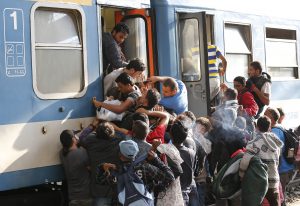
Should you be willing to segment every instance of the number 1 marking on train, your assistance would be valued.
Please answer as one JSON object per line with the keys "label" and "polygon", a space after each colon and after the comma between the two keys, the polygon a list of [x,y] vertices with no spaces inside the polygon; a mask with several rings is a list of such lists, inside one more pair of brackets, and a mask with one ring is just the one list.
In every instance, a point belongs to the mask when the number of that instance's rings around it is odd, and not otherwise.
{"label": "number 1 marking on train", "polygon": [[13,18],[13,22],[14,30],[17,30],[17,13],[18,12],[14,11],[10,14],[10,18],[11,16]]}
{"label": "number 1 marking on train", "polygon": [[24,17],[22,9],[14,8],[7,8],[3,10],[4,31],[4,35],[5,57],[6,75],[9,77],[16,77],[25,76],[26,72],[25,55],[24,29]]}

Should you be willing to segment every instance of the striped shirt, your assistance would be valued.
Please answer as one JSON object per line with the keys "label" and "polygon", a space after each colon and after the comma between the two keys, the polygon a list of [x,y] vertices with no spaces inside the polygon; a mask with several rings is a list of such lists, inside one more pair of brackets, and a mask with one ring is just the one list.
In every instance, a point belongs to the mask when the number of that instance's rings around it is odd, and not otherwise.
{"label": "striped shirt", "polygon": [[221,53],[215,45],[208,45],[208,62],[209,74],[209,78],[219,78],[218,66],[216,65],[217,59],[221,55],[222,55]]}

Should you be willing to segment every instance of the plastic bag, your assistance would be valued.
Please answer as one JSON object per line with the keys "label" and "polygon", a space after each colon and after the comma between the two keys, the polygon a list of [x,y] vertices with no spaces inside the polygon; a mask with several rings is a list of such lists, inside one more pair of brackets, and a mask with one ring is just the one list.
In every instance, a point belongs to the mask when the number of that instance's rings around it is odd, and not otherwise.
{"label": "plastic bag", "polygon": [[[113,112],[102,107],[103,108],[97,108],[96,111],[96,115],[97,119],[99,119],[107,121],[121,121],[123,118],[125,114],[123,111],[123,113],[117,114]],[[122,103],[118,100],[105,100],[104,103],[114,105],[119,105]]]}

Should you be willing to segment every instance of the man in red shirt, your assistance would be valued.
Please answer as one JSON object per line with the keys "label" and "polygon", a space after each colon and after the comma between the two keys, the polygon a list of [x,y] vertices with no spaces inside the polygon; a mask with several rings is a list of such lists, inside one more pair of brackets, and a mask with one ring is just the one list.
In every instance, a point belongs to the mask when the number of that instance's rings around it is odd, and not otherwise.
{"label": "man in red shirt", "polygon": [[245,86],[246,86],[246,82],[245,78],[241,76],[238,76],[234,78],[234,87],[238,92],[238,97],[237,97],[239,105],[242,105],[243,107],[242,111],[243,111],[248,115],[251,117],[253,117],[257,114],[258,110],[258,106],[254,99],[253,95],[251,94]]}

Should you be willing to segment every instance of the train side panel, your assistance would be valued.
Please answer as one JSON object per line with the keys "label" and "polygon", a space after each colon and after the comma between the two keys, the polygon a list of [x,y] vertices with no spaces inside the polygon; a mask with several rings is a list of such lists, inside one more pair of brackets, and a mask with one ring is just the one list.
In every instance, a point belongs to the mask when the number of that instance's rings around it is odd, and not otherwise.
{"label": "train side panel", "polygon": [[[0,148],[0,191],[18,188],[40,184],[50,181],[54,181],[61,180],[63,176],[58,154],[61,147],[59,141],[59,135],[62,130],[67,129],[71,129],[78,130],[88,125],[96,113],[91,103],[92,96],[102,99],[102,88],[99,55],[99,46],[97,9],[95,3],[87,6],[83,5],[76,5],[82,13],[84,17],[81,18],[85,34],[85,38],[81,39],[86,58],[84,61],[86,70],[83,74],[84,83],[83,94],[79,97],[68,96],[55,98],[43,98],[34,91],[36,84],[33,80],[33,69],[34,59],[31,54],[35,48],[32,43],[32,27],[35,23],[31,16],[32,8],[36,6],[36,2],[16,0],[17,1],[5,1],[0,4],[2,26],[0,29],[1,53],[0,68],[0,93],[1,97],[0,122],[0,139],[1,143]],[[71,4],[52,4],[44,3],[50,8],[55,7],[59,10],[68,8]],[[56,61],[58,60],[50,55],[45,58],[48,61]],[[45,84],[54,85],[58,83],[53,79]],[[72,70],[69,70],[67,75],[72,75]]]}

